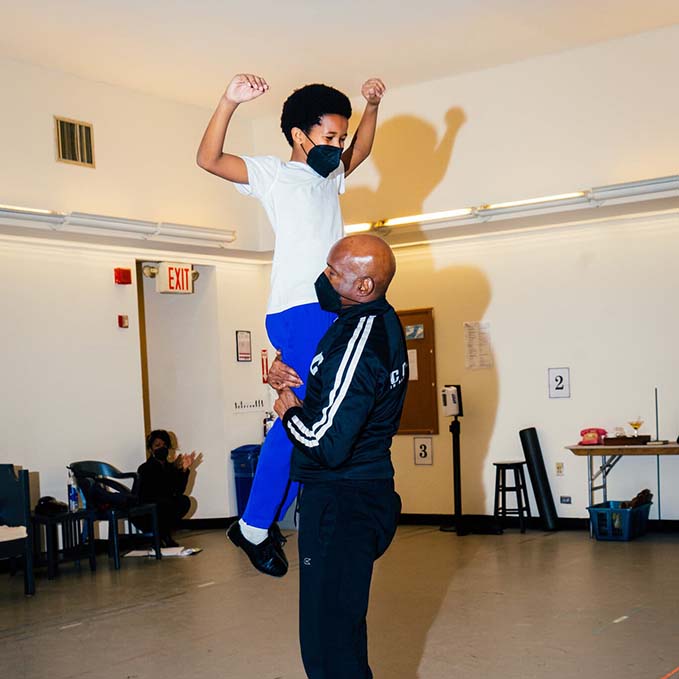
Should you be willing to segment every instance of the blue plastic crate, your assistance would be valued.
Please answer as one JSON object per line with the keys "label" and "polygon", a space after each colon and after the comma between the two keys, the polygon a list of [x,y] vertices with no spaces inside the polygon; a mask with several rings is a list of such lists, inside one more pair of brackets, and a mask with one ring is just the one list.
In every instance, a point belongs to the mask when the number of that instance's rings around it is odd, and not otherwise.
{"label": "blue plastic crate", "polygon": [[646,532],[649,514],[652,503],[648,503],[634,508],[623,508],[620,501],[608,501],[588,507],[592,531],[597,540],[612,541],[627,541],[645,534]]}

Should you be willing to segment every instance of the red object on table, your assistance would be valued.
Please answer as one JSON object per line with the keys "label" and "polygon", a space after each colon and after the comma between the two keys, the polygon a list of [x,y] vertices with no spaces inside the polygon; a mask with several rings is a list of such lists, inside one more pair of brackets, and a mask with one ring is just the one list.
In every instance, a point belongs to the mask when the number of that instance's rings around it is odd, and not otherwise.
{"label": "red object on table", "polygon": [[602,445],[604,438],[608,431],[602,428],[588,428],[581,430],[580,434],[582,438],[578,445]]}

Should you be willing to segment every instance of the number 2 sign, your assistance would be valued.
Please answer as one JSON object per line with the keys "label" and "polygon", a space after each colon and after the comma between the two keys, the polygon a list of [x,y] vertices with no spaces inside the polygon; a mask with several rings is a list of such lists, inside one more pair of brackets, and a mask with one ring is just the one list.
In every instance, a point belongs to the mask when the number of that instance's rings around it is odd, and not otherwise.
{"label": "number 2 sign", "polygon": [[570,398],[570,379],[569,368],[549,368],[548,371],[549,398]]}

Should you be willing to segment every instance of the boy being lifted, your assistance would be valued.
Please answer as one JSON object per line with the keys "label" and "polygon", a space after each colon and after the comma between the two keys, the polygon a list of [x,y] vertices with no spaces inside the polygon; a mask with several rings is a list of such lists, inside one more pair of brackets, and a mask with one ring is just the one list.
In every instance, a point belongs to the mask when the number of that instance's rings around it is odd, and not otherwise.
{"label": "boy being lifted", "polygon": [[[311,84],[294,91],[283,104],[281,128],[292,150],[289,162],[271,156],[240,156],[224,152],[225,139],[232,116],[240,104],[254,100],[268,92],[270,86],[262,77],[251,74],[235,75],[221,98],[205,132],[197,153],[197,162],[200,167],[235,184],[240,193],[257,198],[265,209],[275,235],[275,241],[266,324],[267,336],[286,362],[301,376],[307,376],[318,343],[336,316],[320,308],[313,283],[326,266],[326,259],[332,245],[344,236],[339,196],[345,189],[344,179],[370,154],[375,134],[378,109],[385,91],[384,83],[378,78],[368,79],[360,89],[367,103],[352,142],[345,148],[349,119],[352,113],[350,101],[342,92],[323,84]],[[298,484],[288,481],[292,446],[280,422],[276,421],[262,445],[249,500],[242,518],[228,529],[228,539],[245,551],[254,567],[266,575],[284,576],[289,566],[282,547],[284,541],[276,522],[282,518],[297,495]],[[302,401],[305,395],[305,385],[300,380],[295,392]]]}

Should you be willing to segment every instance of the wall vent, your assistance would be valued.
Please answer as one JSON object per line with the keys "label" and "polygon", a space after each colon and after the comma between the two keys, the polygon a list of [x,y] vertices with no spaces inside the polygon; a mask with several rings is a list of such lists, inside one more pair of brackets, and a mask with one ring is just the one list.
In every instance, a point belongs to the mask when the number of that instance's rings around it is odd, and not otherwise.
{"label": "wall vent", "polygon": [[57,148],[57,159],[63,162],[95,168],[92,124],[80,121],[55,116],[55,121]]}

